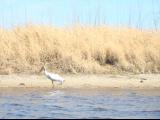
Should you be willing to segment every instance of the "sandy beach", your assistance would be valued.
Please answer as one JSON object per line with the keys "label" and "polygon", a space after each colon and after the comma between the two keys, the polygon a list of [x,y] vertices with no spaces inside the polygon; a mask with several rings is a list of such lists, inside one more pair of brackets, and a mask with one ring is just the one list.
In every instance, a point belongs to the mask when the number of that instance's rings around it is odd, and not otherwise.
{"label": "sandy beach", "polygon": [[[102,88],[119,89],[117,88],[124,89],[160,89],[160,74],[149,74],[129,75],[110,75],[112,74],[104,75],[100,75],[80,74],[76,75],[70,74],[64,74],[66,75],[62,75],[65,79],[65,81],[62,86],[57,83],[53,83],[55,84],[54,88],[57,89],[89,89],[93,88],[94,89],[98,88]],[[32,88],[40,88],[38,87],[45,88],[52,88],[52,84],[50,80],[44,76],[42,75],[33,75],[17,74],[14,74],[10,75],[0,75],[0,88],[10,88],[14,87],[19,88],[19,87]]]}

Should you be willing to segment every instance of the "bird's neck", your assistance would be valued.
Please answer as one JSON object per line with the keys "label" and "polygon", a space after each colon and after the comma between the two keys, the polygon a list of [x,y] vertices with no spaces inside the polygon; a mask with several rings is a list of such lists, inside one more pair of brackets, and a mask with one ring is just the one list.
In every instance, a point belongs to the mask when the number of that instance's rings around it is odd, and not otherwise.
{"label": "bird's neck", "polygon": [[48,73],[45,67],[44,66],[44,71],[47,76],[48,74]]}

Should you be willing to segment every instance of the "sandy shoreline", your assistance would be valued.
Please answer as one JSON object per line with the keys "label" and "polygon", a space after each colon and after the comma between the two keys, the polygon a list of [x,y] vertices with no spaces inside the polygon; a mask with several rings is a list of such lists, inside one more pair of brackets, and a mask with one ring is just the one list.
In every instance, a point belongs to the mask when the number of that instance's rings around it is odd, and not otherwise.
{"label": "sandy shoreline", "polygon": [[[87,89],[94,88],[92,89],[99,88],[110,88],[131,89],[160,89],[160,74],[149,74],[129,75],[69,75],[65,74],[67,75],[62,75],[65,79],[66,80],[63,85],[59,85],[55,83],[55,88],[58,89]],[[52,86],[51,81],[46,78],[45,76],[41,75],[25,75],[23,74],[19,75],[14,74],[10,75],[0,75],[0,88],[10,88],[14,87],[18,88],[22,87],[31,88],[40,88],[38,87],[47,88],[52,88]]]}

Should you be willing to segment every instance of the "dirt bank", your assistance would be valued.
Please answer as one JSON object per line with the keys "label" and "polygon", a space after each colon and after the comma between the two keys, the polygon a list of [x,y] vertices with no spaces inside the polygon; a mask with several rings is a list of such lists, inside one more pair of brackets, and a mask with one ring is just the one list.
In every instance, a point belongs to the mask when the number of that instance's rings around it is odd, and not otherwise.
{"label": "dirt bank", "polygon": [[[99,88],[111,88],[130,89],[160,89],[160,74],[150,74],[130,75],[109,75],[111,74],[105,75],[86,75],[80,74],[76,75],[67,74],[63,75],[62,75],[65,79],[65,81],[63,85],[60,85],[56,83],[54,88],[59,89],[83,89],[87,89],[94,88],[92,89]],[[10,75],[0,75],[0,86],[1,88],[12,87],[25,87],[30,88],[43,87],[52,88],[52,84],[50,80],[44,76],[42,75],[21,75],[14,74]]]}

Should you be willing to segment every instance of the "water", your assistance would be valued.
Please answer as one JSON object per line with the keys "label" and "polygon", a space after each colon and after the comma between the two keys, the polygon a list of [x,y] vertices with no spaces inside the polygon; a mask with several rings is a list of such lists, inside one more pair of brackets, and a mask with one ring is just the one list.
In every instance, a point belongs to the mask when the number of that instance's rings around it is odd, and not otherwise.
{"label": "water", "polygon": [[145,91],[117,90],[64,90],[42,89],[19,89],[0,89],[0,118],[33,118],[89,118],[160,118],[160,95],[159,91]]}

